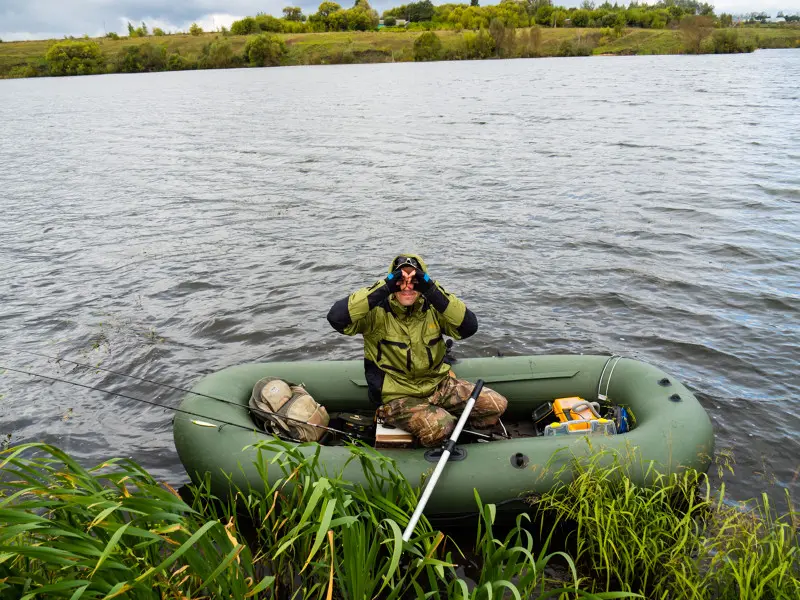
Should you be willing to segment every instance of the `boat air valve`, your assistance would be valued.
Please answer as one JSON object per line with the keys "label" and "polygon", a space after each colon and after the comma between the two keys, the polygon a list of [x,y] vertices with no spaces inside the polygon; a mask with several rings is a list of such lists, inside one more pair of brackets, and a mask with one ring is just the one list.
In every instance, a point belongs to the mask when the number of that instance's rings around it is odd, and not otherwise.
{"label": "boat air valve", "polygon": [[510,461],[512,466],[516,468],[521,469],[525,468],[529,463],[529,458],[525,455],[519,452],[512,455]]}
{"label": "boat air valve", "polygon": [[669,399],[673,402],[681,402],[682,400],[681,396],[678,394],[674,394],[669,397]]}
{"label": "boat air valve", "polygon": [[671,383],[669,379],[665,377],[658,381],[659,386],[667,387],[671,385]]}

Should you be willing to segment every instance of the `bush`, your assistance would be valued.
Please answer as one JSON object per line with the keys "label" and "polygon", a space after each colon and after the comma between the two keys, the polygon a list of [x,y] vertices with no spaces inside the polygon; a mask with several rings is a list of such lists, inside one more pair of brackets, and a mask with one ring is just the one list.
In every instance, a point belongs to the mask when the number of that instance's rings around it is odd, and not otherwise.
{"label": "bush", "polygon": [[437,34],[431,31],[427,31],[423,33],[414,41],[413,50],[414,61],[434,61],[440,59],[442,52],[442,44]]}
{"label": "bush", "polygon": [[287,53],[287,49],[285,43],[280,39],[267,33],[264,33],[256,36],[249,37],[245,45],[244,52],[244,56],[252,66],[264,67],[269,66],[278,66],[283,58]]}
{"label": "bush", "polygon": [[116,71],[123,73],[155,72],[165,70],[167,63],[165,46],[149,43],[139,45],[125,46],[117,57],[116,62]]}
{"label": "bush", "polygon": [[190,70],[196,68],[196,64],[185,57],[177,53],[174,53],[169,55],[166,66],[167,70],[171,71]]}
{"label": "bush", "polygon": [[97,43],[90,41],[72,41],[68,40],[53,44],[48,50],[45,57],[50,75],[58,76],[69,75],[83,75],[101,73],[105,71],[105,59]]}
{"label": "bush", "polygon": [[152,32],[154,36],[164,36],[165,34],[164,30],[158,27],[154,27]]}
{"label": "bush", "polygon": [[8,72],[7,77],[10,78],[27,78],[36,77],[40,75],[39,71],[33,65],[27,64],[29,65],[19,65],[14,67]]}
{"label": "bush", "polygon": [[384,26],[388,27],[392,27],[396,25],[396,18],[394,17],[387,17],[383,19],[383,22]]}
{"label": "bush", "polygon": [[202,32],[203,34],[203,29],[196,23],[192,23],[192,24],[189,29],[189,33],[194,36],[199,36]]}
{"label": "bush", "polygon": [[519,39],[520,55],[525,58],[534,57],[538,57],[542,55],[542,36],[541,29],[538,25],[521,31]]}
{"label": "bush", "polygon": [[755,50],[755,45],[750,42],[740,42],[737,31],[726,29],[714,31],[712,39],[713,51],[718,54],[725,53],[730,53],[751,52]]}
{"label": "bush", "polygon": [[120,36],[115,32],[107,32],[105,36],[106,38],[116,40],[120,39]]}
{"label": "bush", "polygon": [[203,47],[202,53],[198,61],[198,68],[204,69],[227,68],[236,66],[240,64],[240,59],[236,57],[228,40],[218,38]]}
{"label": "bush", "polygon": [[494,51],[494,39],[485,29],[481,28],[478,33],[470,32],[465,32],[463,35],[465,50],[465,58],[470,59],[483,59],[491,57]]}
{"label": "bush", "polygon": [[558,56],[566,57],[587,56],[592,56],[593,46],[588,40],[573,39],[562,41],[559,47]]}

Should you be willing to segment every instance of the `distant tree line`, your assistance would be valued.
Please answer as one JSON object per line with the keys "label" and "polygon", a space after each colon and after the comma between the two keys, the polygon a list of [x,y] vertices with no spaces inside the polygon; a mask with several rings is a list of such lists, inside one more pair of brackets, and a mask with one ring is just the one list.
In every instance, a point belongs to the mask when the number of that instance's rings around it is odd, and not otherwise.
{"label": "distant tree line", "polygon": [[[406,28],[431,30],[488,28],[493,20],[498,20],[506,26],[518,28],[538,25],[548,27],[634,27],[659,29],[678,26],[685,16],[703,16],[713,18],[718,25],[733,22],[730,15],[715,16],[713,4],[693,0],[662,0],[651,4],[632,0],[628,5],[606,2],[599,4],[585,0],[580,8],[566,8],[555,4],[550,0],[503,0],[497,5],[481,7],[478,0],[472,0],[468,3],[450,3],[435,5],[429,0],[420,0],[385,10],[381,16],[384,26],[391,27],[404,20]],[[281,18],[261,13],[253,17],[247,17],[231,24],[231,34],[246,35],[262,31],[290,33],[376,29],[380,23],[377,12],[372,9],[366,0],[357,0],[352,8],[346,9],[332,1],[321,2],[316,13],[304,15],[299,7],[285,7]]]}

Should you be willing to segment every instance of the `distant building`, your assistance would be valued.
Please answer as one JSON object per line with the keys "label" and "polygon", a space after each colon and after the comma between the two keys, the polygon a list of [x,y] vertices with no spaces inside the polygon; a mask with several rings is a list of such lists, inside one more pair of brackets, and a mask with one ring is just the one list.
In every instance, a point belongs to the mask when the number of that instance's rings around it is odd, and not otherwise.
{"label": "distant building", "polygon": [[[406,20],[402,19],[397,19],[395,20],[395,24],[394,26],[398,27],[402,27],[406,26],[407,22]],[[382,19],[380,20],[379,21],[379,27],[381,27],[385,26],[384,24],[384,20]]]}
{"label": "distant building", "polygon": [[768,23],[785,23],[786,19],[783,17],[772,17],[767,20]]}

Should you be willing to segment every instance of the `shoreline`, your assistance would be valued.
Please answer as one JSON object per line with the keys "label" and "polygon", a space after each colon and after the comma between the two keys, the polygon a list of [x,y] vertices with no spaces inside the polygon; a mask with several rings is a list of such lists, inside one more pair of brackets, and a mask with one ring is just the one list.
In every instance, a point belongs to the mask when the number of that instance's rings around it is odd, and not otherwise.
{"label": "shoreline", "polygon": [[[358,31],[268,35],[274,50],[255,58],[247,43],[255,37],[207,33],[198,35],[182,34],[128,38],[78,38],[5,42],[0,43],[0,79],[33,77],[188,70],[198,69],[369,63],[581,56],[665,55],[687,53],[685,41],[679,30],[626,28],[620,32],[596,28],[516,28],[512,47],[497,48],[488,32],[445,30],[430,32],[418,31]],[[800,27],[767,28],[755,26],[710,30],[701,48],[700,54],[746,52],[770,48],[800,48]],[[62,64],[54,68],[54,60],[48,58],[48,51],[54,44],[86,48],[94,52],[84,65]],[[433,53],[418,41],[424,34],[434,45]]]}

